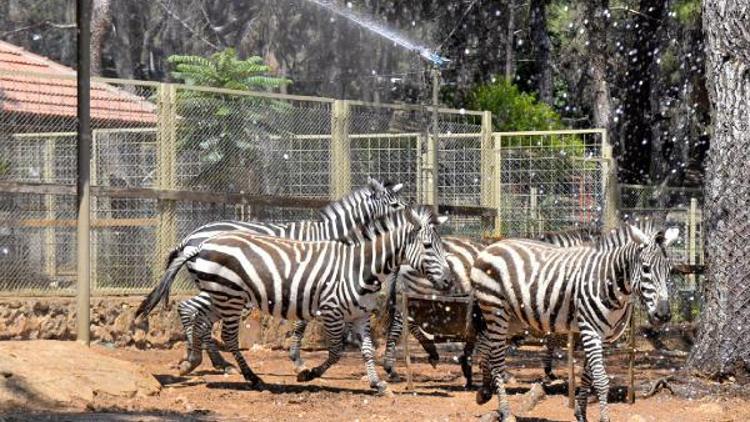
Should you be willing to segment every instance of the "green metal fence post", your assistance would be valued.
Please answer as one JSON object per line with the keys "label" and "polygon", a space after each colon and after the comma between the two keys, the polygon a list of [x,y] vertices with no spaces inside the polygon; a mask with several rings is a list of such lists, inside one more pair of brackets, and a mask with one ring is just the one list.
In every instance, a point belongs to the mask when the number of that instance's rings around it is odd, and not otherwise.
{"label": "green metal fence post", "polygon": [[340,198],[347,194],[351,189],[351,161],[349,132],[350,124],[350,110],[348,102],[344,100],[335,100],[332,106],[331,119],[331,143],[330,148],[331,152],[330,183],[329,187],[330,191],[330,197],[335,200]]}

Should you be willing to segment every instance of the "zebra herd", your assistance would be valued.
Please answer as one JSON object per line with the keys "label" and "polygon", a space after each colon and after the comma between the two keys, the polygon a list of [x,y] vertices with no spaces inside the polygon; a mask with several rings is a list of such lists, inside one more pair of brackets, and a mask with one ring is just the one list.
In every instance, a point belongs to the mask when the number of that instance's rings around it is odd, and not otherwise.
{"label": "zebra herd", "polygon": [[[387,383],[378,378],[369,320],[378,303],[377,296],[384,283],[387,287],[389,323],[384,367],[391,380],[399,378],[394,368],[396,342],[403,329],[403,317],[395,305],[396,286],[407,292],[439,294],[451,289],[474,297],[473,317],[461,362],[467,385],[471,386],[471,358],[476,347],[483,380],[476,397],[480,405],[498,394],[500,420],[511,417],[504,386],[506,344],[513,334],[526,330],[549,337],[571,331],[580,332],[586,358],[575,410],[577,420],[586,420],[586,398],[592,385],[597,392],[601,408],[601,420],[607,420],[608,379],[602,362],[602,344],[619,336],[632,309],[631,296],[639,297],[654,325],[670,320],[666,282],[671,267],[665,249],[678,235],[675,229],[662,231],[625,225],[602,236],[585,230],[553,234],[538,240],[508,239],[488,245],[466,238],[440,237],[437,228],[448,219],[434,215],[429,207],[410,207],[399,198],[400,184],[390,185],[369,178],[367,185],[322,209],[319,220],[284,224],[257,222],[220,221],[200,227],[187,236],[169,256],[166,273],[135,313],[146,317],[160,301],[168,301],[170,288],[180,268],[186,266],[200,293],[177,306],[186,336],[188,356],[179,366],[181,376],[201,365],[204,348],[215,368],[226,370],[232,366],[223,359],[211,335],[213,323],[221,321],[221,335],[227,351],[231,352],[245,380],[254,388],[262,388],[264,382],[254,373],[240,352],[238,337],[242,311],[253,307],[273,317],[296,321],[290,353],[299,381],[309,381],[323,375],[342,355],[345,326],[349,323],[362,339],[360,346],[370,387],[380,394],[387,392]],[[308,321],[321,320],[328,342],[328,357],[321,365],[306,369],[298,351]],[[407,324],[436,365],[438,360],[437,349],[428,334],[415,324]],[[547,341],[549,351],[544,363],[546,375],[551,376],[552,341]]]}

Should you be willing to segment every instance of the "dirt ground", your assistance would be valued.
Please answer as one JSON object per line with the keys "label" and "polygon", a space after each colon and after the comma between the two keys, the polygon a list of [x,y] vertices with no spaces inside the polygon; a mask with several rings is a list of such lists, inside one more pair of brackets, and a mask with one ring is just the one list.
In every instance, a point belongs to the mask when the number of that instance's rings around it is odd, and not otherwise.
{"label": "dirt ground", "polygon": [[[256,347],[244,353],[250,364],[269,386],[267,391],[248,391],[240,375],[226,375],[213,370],[206,363],[192,376],[178,377],[175,365],[185,352],[181,349],[169,350],[144,350],[92,346],[97,353],[139,364],[162,384],[161,392],[153,396],[121,398],[98,396],[90,403],[71,403],[55,410],[25,409],[4,409],[0,420],[269,420],[277,421],[316,420],[370,421],[475,420],[495,408],[496,400],[480,407],[474,402],[475,391],[463,391],[463,379],[458,365],[450,361],[454,353],[443,351],[441,364],[433,369],[420,355],[414,365],[414,391],[406,391],[406,383],[390,383],[393,395],[389,397],[377,397],[368,389],[361,358],[356,351],[349,351],[341,363],[330,370],[325,377],[306,384],[298,383],[284,351]],[[699,399],[677,398],[665,390],[648,399],[638,399],[634,405],[624,404],[625,364],[623,357],[609,356],[608,371],[613,376],[610,412],[613,421],[750,421],[750,398],[718,398],[709,396]],[[511,357],[510,364],[517,382],[509,384],[511,406],[520,421],[573,421],[573,411],[567,407],[566,386],[559,381],[546,388],[548,394],[529,413],[518,412],[525,393],[532,383],[540,380],[542,372],[540,365],[541,351],[525,348]],[[679,359],[652,356],[640,358],[637,363],[637,386],[645,391],[651,381],[669,375],[683,364]],[[302,354],[309,366],[322,361],[325,355],[323,351],[309,351]],[[592,402],[588,407],[589,420],[598,420],[598,405]],[[564,362],[557,361],[557,375],[565,376]]]}

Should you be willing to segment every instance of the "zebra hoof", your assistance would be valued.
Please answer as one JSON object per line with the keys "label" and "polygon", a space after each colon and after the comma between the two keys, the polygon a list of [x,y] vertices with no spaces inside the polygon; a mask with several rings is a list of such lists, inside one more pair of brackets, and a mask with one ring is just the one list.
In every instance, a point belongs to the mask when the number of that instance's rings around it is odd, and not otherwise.
{"label": "zebra hoof", "polygon": [[492,399],[493,395],[493,394],[492,390],[488,389],[483,386],[477,390],[476,395],[476,403],[480,405],[482,405],[488,402]]}
{"label": "zebra hoof", "polygon": [[437,368],[438,362],[439,364],[440,359],[439,355],[436,354],[428,356],[428,360],[429,364],[434,368]]}
{"label": "zebra hoof", "polygon": [[304,369],[297,374],[297,381],[300,382],[307,382],[317,378],[317,376],[312,370],[308,369]]}
{"label": "zebra hoof", "polygon": [[552,383],[557,380],[560,379],[553,373],[549,373],[547,374],[546,374],[542,381],[542,382],[547,384]]}
{"label": "zebra hoof", "polygon": [[299,365],[294,365],[294,367],[293,369],[295,374],[299,375],[302,372],[308,370],[308,368],[303,364]]}
{"label": "zebra hoof", "polygon": [[376,389],[376,396],[394,397],[394,393],[388,388],[388,384],[387,383],[383,381],[379,381],[375,386],[372,387]]}
{"label": "zebra hoof", "polygon": [[402,378],[400,376],[397,372],[393,371],[388,373],[387,374],[388,378],[388,382],[395,383],[399,383],[403,382]]}
{"label": "zebra hoof", "polygon": [[188,360],[184,360],[179,363],[178,368],[179,374],[180,376],[184,376],[190,374],[194,369],[200,365],[200,362],[195,363],[191,362]]}

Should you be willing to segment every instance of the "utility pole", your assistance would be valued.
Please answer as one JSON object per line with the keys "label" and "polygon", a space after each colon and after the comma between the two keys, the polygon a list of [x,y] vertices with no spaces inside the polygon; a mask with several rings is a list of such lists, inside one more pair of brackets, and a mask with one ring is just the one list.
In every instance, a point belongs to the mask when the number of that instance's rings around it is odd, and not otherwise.
{"label": "utility pole", "polygon": [[88,346],[90,342],[90,175],[91,143],[92,139],[90,121],[90,42],[91,0],[77,0],[76,5],[77,37],[77,105],[78,128],[77,141],[77,201],[78,205],[77,216],[77,340]]}

